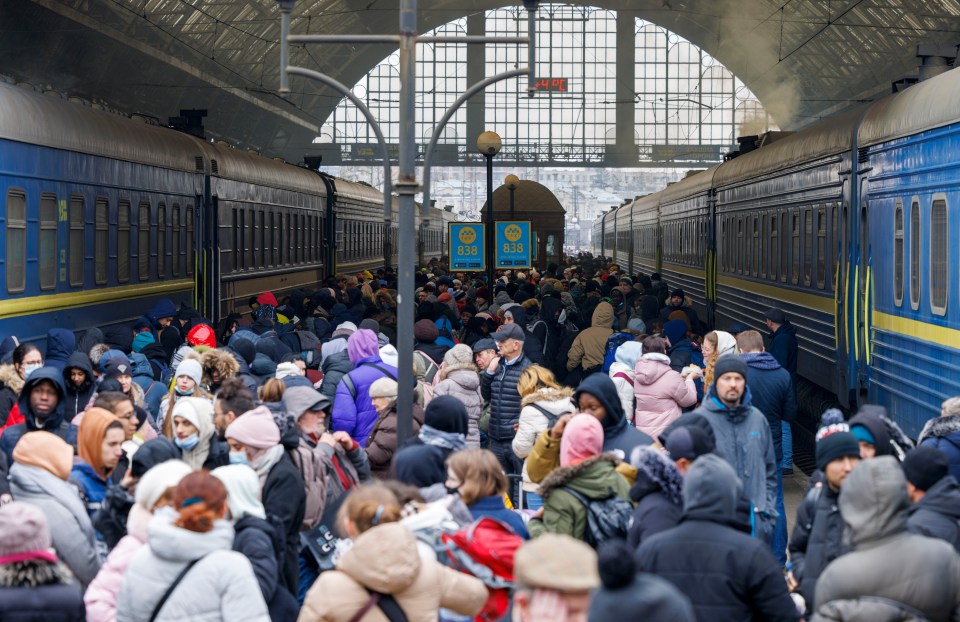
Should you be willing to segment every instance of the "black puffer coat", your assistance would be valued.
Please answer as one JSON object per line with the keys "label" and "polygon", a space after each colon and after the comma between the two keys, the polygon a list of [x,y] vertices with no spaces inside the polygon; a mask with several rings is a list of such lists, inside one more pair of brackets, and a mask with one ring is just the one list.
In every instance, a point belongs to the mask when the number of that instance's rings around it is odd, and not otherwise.
{"label": "black puffer coat", "polygon": [[533,363],[524,353],[511,365],[506,365],[502,357],[496,371],[492,374],[486,371],[480,374],[481,378],[481,393],[483,398],[490,401],[491,407],[488,434],[492,439],[500,441],[511,441],[515,434],[515,426],[518,422],[521,409],[521,397],[518,392],[517,385],[521,373]]}
{"label": "black puffer coat", "polygon": [[282,585],[292,594],[296,594],[298,590],[298,566],[299,532],[306,511],[306,488],[302,477],[288,452],[284,452],[283,456],[271,469],[266,478],[262,491],[262,501],[267,514],[275,516],[282,521],[285,532],[285,549],[280,577]]}
{"label": "black puffer coat", "polygon": [[[89,357],[84,352],[74,352],[68,359],[62,371],[66,392],[66,399],[64,405],[64,420],[70,423],[78,413],[83,411],[95,391],[94,378],[92,367]],[[71,373],[73,369],[81,370],[87,377],[79,387],[71,381]]]}
{"label": "black puffer coat", "polygon": [[660,534],[641,545],[636,555],[638,570],[655,574],[671,582],[689,598],[700,621],[751,622],[755,620],[794,622],[799,618],[777,563],[769,547],[761,540],[752,538],[738,529],[737,509],[742,489],[736,474],[728,463],[713,453],[699,457],[686,476],[683,494],[684,510],[681,522],[678,526]]}
{"label": "black puffer coat", "polygon": [[[80,586],[63,583],[56,583],[31,587],[0,587],[0,620],[11,622],[29,622],[40,620],[47,622],[81,622],[87,619]],[[25,568],[12,565],[0,568],[3,582],[12,581],[17,585],[21,584],[28,585],[37,580],[38,576],[46,576],[46,570],[40,572],[32,565]]]}
{"label": "black puffer coat", "polygon": [[919,501],[910,507],[907,525],[909,532],[947,541],[960,553],[960,503],[960,485],[952,475],[947,475],[927,490],[925,496]]}
{"label": "black puffer coat", "polygon": [[838,508],[838,493],[832,491],[825,482],[809,490],[802,500],[797,512],[797,519],[790,540],[788,549],[794,577],[800,585],[800,590],[806,601],[809,608],[813,606],[817,579],[830,562],[849,551],[848,547],[843,544],[844,523]]}
{"label": "black puffer coat", "polygon": [[297,602],[292,594],[284,588],[281,580],[282,568],[284,561],[285,547],[282,523],[273,516],[267,520],[248,515],[238,519],[234,525],[235,535],[232,549],[241,553],[249,559],[260,587],[264,600],[267,604],[270,618],[274,622],[281,622],[295,619],[298,614]]}

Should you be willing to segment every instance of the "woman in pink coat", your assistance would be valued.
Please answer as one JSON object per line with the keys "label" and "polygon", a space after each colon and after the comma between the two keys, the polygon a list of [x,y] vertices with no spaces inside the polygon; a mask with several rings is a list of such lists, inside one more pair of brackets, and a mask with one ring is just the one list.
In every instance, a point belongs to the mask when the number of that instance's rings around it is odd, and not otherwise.
{"label": "woman in pink coat", "polygon": [[117,618],[117,602],[125,571],[134,553],[147,542],[147,527],[154,511],[170,503],[172,491],[191,470],[187,464],[178,460],[171,460],[156,465],[146,472],[136,485],[135,503],[131,508],[127,522],[127,533],[112,551],[84,594],[87,622],[114,622]]}
{"label": "woman in pink coat", "polygon": [[636,398],[634,424],[637,428],[655,439],[675,420],[680,416],[682,408],[693,406],[698,399],[694,380],[702,375],[702,371],[696,369],[683,377],[671,368],[670,359],[666,354],[666,345],[663,338],[652,336],[643,340],[643,354],[635,366],[634,390]]}

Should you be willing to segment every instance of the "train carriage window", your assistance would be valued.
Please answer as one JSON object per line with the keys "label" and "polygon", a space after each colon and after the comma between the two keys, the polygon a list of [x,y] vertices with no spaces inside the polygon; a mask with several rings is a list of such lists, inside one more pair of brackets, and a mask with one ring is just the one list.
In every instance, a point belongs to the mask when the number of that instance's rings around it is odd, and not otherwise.
{"label": "train carriage window", "polygon": [[117,278],[119,283],[125,283],[129,281],[130,275],[131,223],[131,205],[129,199],[120,199],[118,204],[117,235]]}
{"label": "train carriage window", "polygon": [[768,259],[768,251],[769,253],[768,242],[769,238],[768,231],[768,215],[765,213],[761,215],[760,236],[761,247],[760,254],[760,271],[759,275],[762,279],[767,277]]}
{"label": "train carriage window", "polygon": [[186,251],[186,274],[191,277],[194,273],[195,259],[194,234],[194,209],[192,205],[187,205],[185,213],[186,239],[185,243]]}
{"label": "train carriage window", "polygon": [[760,270],[760,243],[759,222],[759,218],[757,215],[753,215],[751,219],[752,229],[752,243],[751,250],[752,254],[751,271],[753,276],[759,276]]}
{"label": "train carriage window", "polygon": [[273,232],[273,242],[274,264],[279,266],[283,264],[281,235],[282,225],[282,213],[274,213]]}
{"label": "train carriage window", "polygon": [[180,253],[181,249],[180,240],[181,223],[180,218],[180,206],[175,203],[172,207],[172,242],[171,246],[172,264],[172,275],[179,278],[181,271],[181,257]]}
{"label": "train carriage window", "polygon": [[[839,211],[837,203],[831,206],[832,216],[832,228],[830,234],[830,270],[832,274],[832,285],[831,290],[836,292],[838,280],[838,271],[840,263],[836,260],[835,252],[839,252],[837,248],[837,240],[840,234],[839,225]],[[901,291],[901,301],[902,299],[902,289]]]}
{"label": "train carriage window", "polygon": [[236,208],[232,208],[232,222],[233,226],[232,237],[233,258],[234,262],[234,271],[240,271],[243,267],[243,210]]}
{"label": "train carriage window", "polygon": [[946,314],[948,294],[949,252],[948,245],[949,233],[946,203],[944,199],[938,199],[933,201],[931,209],[930,228],[930,272],[931,310],[933,314],[941,316]]}
{"label": "train carriage window", "polygon": [[790,243],[791,251],[791,264],[790,268],[791,282],[796,285],[799,281],[801,259],[800,236],[800,215],[797,210],[793,210],[791,214],[791,239]]}
{"label": "train carriage window", "polygon": [[254,267],[261,268],[264,266],[264,213],[261,208],[254,211],[254,232],[255,236],[254,243]]}
{"label": "train carriage window", "polygon": [[11,189],[7,193],[6,212],[6,260],[5,264],[7,288],[9,293],[21,293],[25,290],[26,278],[26,196],[24,191]]}
{"label": "train carriage window", "polygon": [[736,255],[737,261],[736,272],[743,274],[743,246],[744,244],[743,217],[739,216],[737,219],[737,232],[735,253]]}
{"label": "train carriage window", "polygon": [[85,203],[83,197],[74,194],[71,198],[68,217],[69,221],[69,284],[73,287],[82,287],[84,283],[85,239]]}
{"label": "train carriage window", "polygon": [[149,250],[150,228],[150,206],[148,202],[140,202],[138,210],[138,276],[140,280],[145,280],[149,278]]}
{"label": "train carriage window", "polygon": [[811,208],[806,208],[803,210],[804,230],[804,234],[803,245],[804,249],[803,264],[803,285],[810,286],[812,282],[812,275],[814,258],[813,255],[813,213]]}
{"label": "train carriage window", "polygon": [[58,208],[56,195],[45,194],[40,197],[40,225],[38,254],[39,258],[39,282],[41,290],[51,290],[55,288],[57,283],[58,239]]}
{"label": "train carriage window", "polygon": [[788,226],[788,211],[782,210],[779,217],[780,237],[779,245],[780,247],[780,259],[779,257],[780,272],[779,277],[782,282],[787,282],[790,267],[790,243]]}
{"label": "train carriage window", "polygon": [[817,210],[816,226],[817,230],[816,261],[816,286],[820,289],[824,289],[826,281],[826,255],[827,241],[826,220],[825,207],[821,206]]}
{"label": "train carriage window", "polygon": [[919,205],[919,201],[914,199],[911,206],[910,227],[910,271],[911,305],[914,310],[919,309],[920,297],[920,250],[921,228],[921,221]]}
{"label": "train carriage window", "polygon": [[162,279],[166,276],[166,239],[168,227],[166,217],[166,205],[162,202],[158,204],[157,231],[157,271],[158,277]]}
{"label": "train carriage window", "polygon": [[728,241],[728,235],[729,231],[728,222],[729,218],[722,218],[720,224],[720,244],[718,245],[721,250],[721,264],[723,271],[728,272],[730,269],[730,257]]}
{"label": "train carriage window", "polygon": [[893,218],[893,301],[899,308],[903,303],[903,262],[904,258],[903,239],[903,203],[897,198],[897,208]]}
{"label": "train carriage window", "polygon": [[107,271],[109,250],[108,245],[109,224],[108,221],[108,199],[100,197],[96,199],[95,208],[95,228],[94,253],[95,283],[99,285],[107,284]]}

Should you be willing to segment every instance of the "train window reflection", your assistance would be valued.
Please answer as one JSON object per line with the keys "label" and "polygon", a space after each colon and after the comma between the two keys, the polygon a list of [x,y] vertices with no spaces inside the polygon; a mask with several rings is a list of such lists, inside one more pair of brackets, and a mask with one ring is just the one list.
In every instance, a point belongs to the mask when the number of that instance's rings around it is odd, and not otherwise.
{"label": "train window reflection", "polygon": [[157,231],[157,270],[159,279],[166,277],[166,238],[167,232],[166,209],[165,204],[161,202],[158,206]]}
{"label": "train window reflection", "polygon": [[108,247],[108,235],[109,231],[108,218],[108,199],[100,197],[96,199],[95,208],[94,270],[95,274],[95,283],[99,285],[106,284],[107,280],[107,270],[109,250]]}
{"label": "train window reflection", "polygon": [[896,306],[901,306],[903,301],[904,277],[904,218],[902,202],[898,199],[896,206],[894,228],[894,297]]}
{"label": "train window reflection", "polygon": [[55,288],[57,280],[58,242],[58,214],[57,199],[55,195],[45,194],[41,197],[40,206],[40,232],[38,253],[39,257],[39,281],[41,290],[51,290]]}
{"label": "train window reflection", "polygon": [[945,199],[933,200],[931,211],[929,253],[930,251],[930,266],[931,310],[936,315],[945,315],[947,306],[949,261],[948,240],[949,236],[948,219]]}
{"label": "train window reflection", "polygon": [[6,273],[7,289],[9,293],[21,293],[25,290],[26,254],[26,194],[21,190],[9,190],[7,196],[6,251]]}
{"label": "train window reflection", "polygon": [[130,261],[131,235],[131,205],[129,199],[120,199],[118,206],[118,220],[117,245],[118,249],[117,258],[117,275],[119,283],[125,283],[129,281],[130,275]]}
{"label": "train window reflection", "polygon": [[142,202],[139,204],[138,231],[138,276],[141,281],[149,278],[149,263],[150,215],[150,206],[149,202]]}
{"label": "train window reflection", "polygon": [[69,222],[69,282],[72,287],[82,287],[84,279],[85,242],[84,201],[83,196],[73,195],[71,199],[68,218]]}
{"label": "train window reflection", "polygon": [[816,264],[817,266],[816,276],[817,288],[824,289],[826,281],[826,243],[827,237],[825,208],[820,206],[817,210],[817,220],[816,224],[817,228]]}
{"label": "train window reflection", "polygon": [[919,201],[914,199],[911,206],[910,225],[910,269],[911,305],[914,310],[919,309],[920,295],[920,253],[921,221],[919,205]]}

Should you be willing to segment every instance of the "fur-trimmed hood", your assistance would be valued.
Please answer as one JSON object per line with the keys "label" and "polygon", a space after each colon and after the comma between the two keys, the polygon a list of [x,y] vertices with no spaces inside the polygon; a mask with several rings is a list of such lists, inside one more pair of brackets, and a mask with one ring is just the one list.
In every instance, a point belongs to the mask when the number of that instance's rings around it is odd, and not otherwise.
{"label": "fur-trimmed hood", "polygon": [[21,587],[34,588],[45,585],[66,584],[71,580],[72,576],[68,569],[60,562],[53,564],[43,561],[21,561],[0,565],[0,587],[11,588]]}
{"label": "fur-trimmed hood", "polygon": [[[570,466],[556,468],[540,482],[539,494],[546,500],[557,489],[568,486],[580,492],[589,498],[606,498],[609,494],[608,487],[604,480],[611,475],[618,478],[623,478],[615,469],[620,460],[613,453],[604,453]],[[610,468],[608,472],[595,467],[602,463],[610,463]],[[578,479],[582,481],[573,482]]]}
{"label": "fur-trimmed hood", "polygon": [[479,379],[478,371],[476,365],[471,362],[469,363],[463,363],[446,366],[440,373],[440,379],[442,380],[450,376],[453,372],[461,370],[466,370],[472,373]]}
{"label": "fur-trimmed hood", "polygon": [[521,401],[521,406],[526,406],[538,402],[556,402],[566,400],[570,400],[573,396],[573,389],[567,387],[563,387],[559,389],[555,389],[550,387],[543,387],[523,397]]}
{"label": "fur-trimmed hood", "polygon": [[239,365],[235,358],[227,351],[220,349],[212,349],[204,352],[199,359],[203,370],[202,381],[209,386],[212,385],[212,371],[217,371],[220,376],[220,384],[226,379],[236,376],[240,370]]}
{"label": "fur-trimmed hood", "polygon": [[21,378],[12,364],[0,365],[0,382],[4,386],[10,389],[19,395],[22,390],[25,381]]}
{"label": "fur-trimmed hood", "polygon": [[960,415],[951,415],[936,418],[929,420],[924,426],[918,438],[918,445],[928,438],[946,438],[954,434],[960,433]]}

